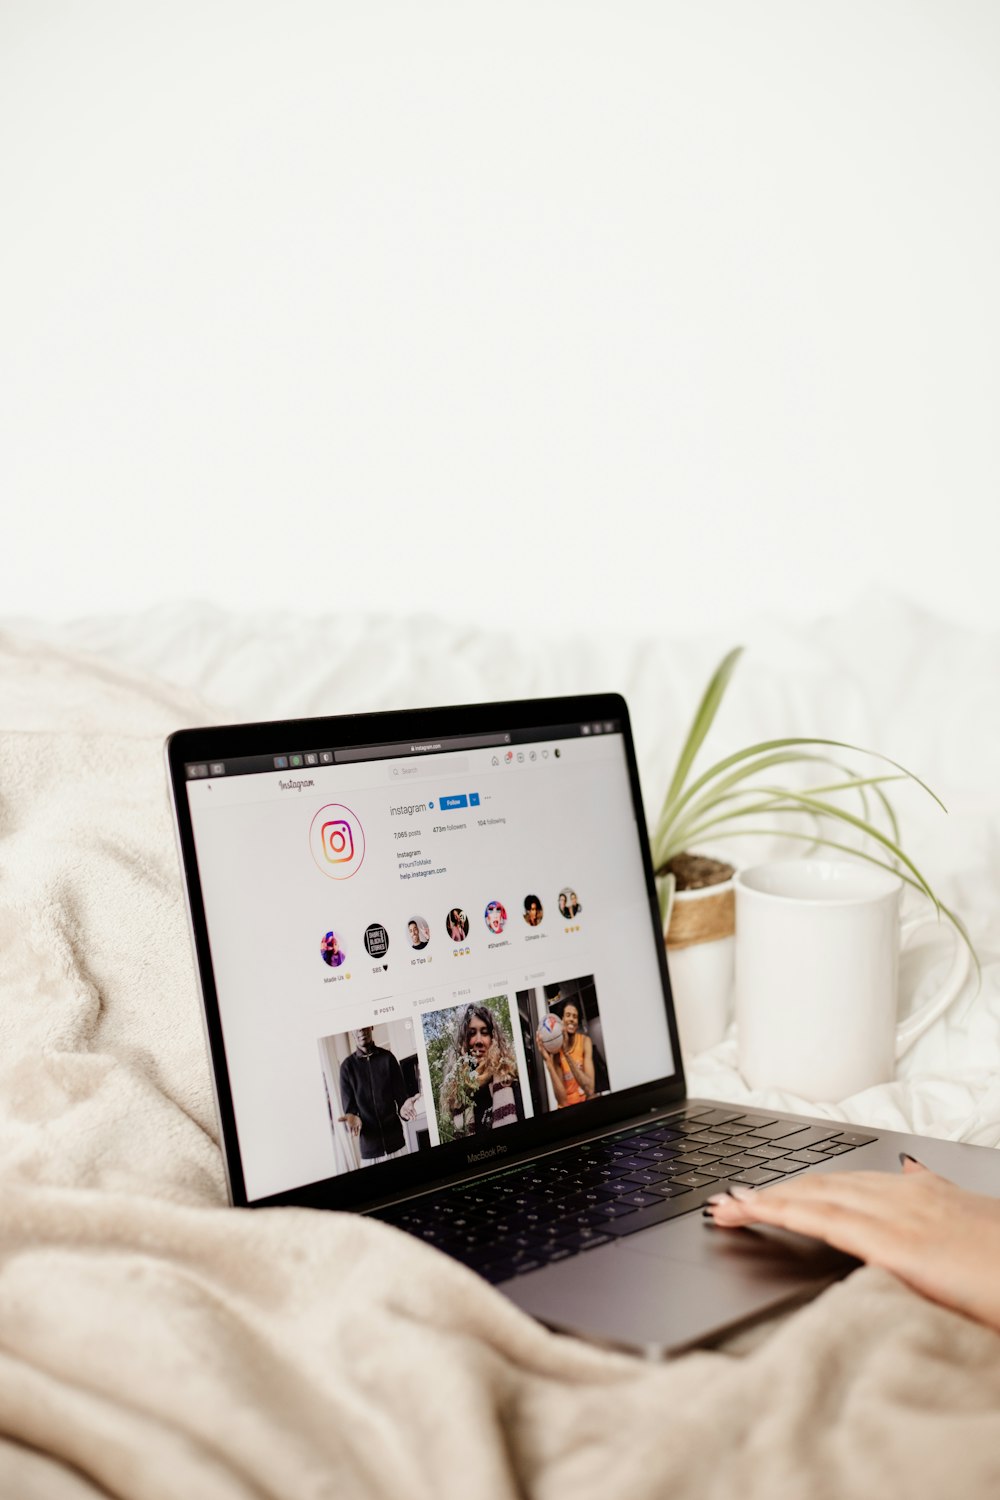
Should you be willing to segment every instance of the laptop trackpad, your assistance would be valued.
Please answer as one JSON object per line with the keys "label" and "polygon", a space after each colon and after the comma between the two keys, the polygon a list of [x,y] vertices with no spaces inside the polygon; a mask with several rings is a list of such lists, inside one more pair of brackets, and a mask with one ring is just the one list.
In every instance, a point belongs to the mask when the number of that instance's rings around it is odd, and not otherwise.
{"label": "laptop trackpad", "polygon": [[850,1258],[815,1242],[773,1231],[714,1231],[694,1216],[649,1229],[627,1239],[524,1276],[499,1288],[516,1304],[551,1327],[598,1341],[636,1350],[654,1357],[718,1337],[746,1322],[812,1296],[858,1264]]}
{"label": "laptop trackpad", "polygon": [[858,1264],[856,1260],[817,1240],[766,1226],[757,1226],[748,1230],[718,1230],[695,1213],[625,1238],[622,1243],[627,1249],[660,1258],[716,1269],[726,1277],[734,1275],[764,1286],[824,1276],[844,1275]]}

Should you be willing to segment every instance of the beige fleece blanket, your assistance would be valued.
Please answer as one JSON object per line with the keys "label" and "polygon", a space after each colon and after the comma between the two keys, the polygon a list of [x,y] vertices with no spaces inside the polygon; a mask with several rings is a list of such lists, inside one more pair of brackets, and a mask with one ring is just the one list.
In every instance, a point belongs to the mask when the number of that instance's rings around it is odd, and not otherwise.
{"label": "beige fleece blanket", "polygon": [[470,1273],[386,1227],[351,1216],[291,1210],[240,1213],[227,1208],[162,767],[162,734],[206,712],[189,698],[92,662],[0,638],[0,1443],[0,1495],[58,1500],[289,1497],[582,1500],[613,1497],[924,1497],[1000,1495],[1000,1338],[925,1303],[883,1273],[860,1271],[743,1353],[702,1353],[656,1368],[547,1334]]}

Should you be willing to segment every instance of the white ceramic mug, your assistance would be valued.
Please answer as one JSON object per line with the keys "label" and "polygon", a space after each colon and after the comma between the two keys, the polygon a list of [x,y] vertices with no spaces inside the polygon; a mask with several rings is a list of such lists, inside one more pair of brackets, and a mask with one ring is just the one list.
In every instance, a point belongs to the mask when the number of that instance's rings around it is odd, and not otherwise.
{"label": "white ceramic mug", "polygon": [[954,1002],[968,974],[969,951],[953,927],[948,927],[956,942],[954,961],[940,991],[901,1023],[897,1020],[899,949],[918,929],[937,922],[936,914],[900,922],[901,881],[890,873],[858,862],[789,859],[759,865],[737,872],[735,981],[740,1071],[751,1088],[775,1087],[814,1101],[836,1101],[893,1078],[895,1060]]}

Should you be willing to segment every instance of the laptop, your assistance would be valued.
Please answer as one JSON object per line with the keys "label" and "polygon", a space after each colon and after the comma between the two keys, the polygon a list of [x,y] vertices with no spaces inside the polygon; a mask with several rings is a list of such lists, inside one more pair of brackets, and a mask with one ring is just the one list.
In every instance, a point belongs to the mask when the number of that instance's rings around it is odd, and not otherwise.
{"label": "laptop", "polygon": [[776,1231],[716,1232],[699,1213],[708,1197],[732,1182],[760,1186],[800,1172],[897,1167],[904,1150],[963,1185],[1000,1196],[1000,1154],[982,1149],[687,1096],[628,712],[620,695],[586,696],[180,730],[165,747],[230,1196],[237,1207],[299,1206],[370,1213],[452,1255],[551,1328],[655,1358],[718,1340],[740,1326],[813,1295],[855,1263],[821,1244]]}

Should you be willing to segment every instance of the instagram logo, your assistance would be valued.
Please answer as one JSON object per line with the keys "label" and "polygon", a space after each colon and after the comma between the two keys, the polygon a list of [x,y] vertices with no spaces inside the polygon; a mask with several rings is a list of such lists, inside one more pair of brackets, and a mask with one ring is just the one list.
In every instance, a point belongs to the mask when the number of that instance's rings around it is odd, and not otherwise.
{"label": "instagram logo", "polygon": [[350,825],[345,819],[334,819],[323,824],[321,832],[321,841],[325,857],[329,863],[342,863],[354,858],[354,843]]}
{"label": "instagram logo", "polygon": [[328,804],[315,813],[310,826],[309,839],[312,856],[319,870],[329,878],[340,880],[352,877],[360,868],[365,856],[365,841],[363,828],[356,814],[350,809],[340,804]]}

